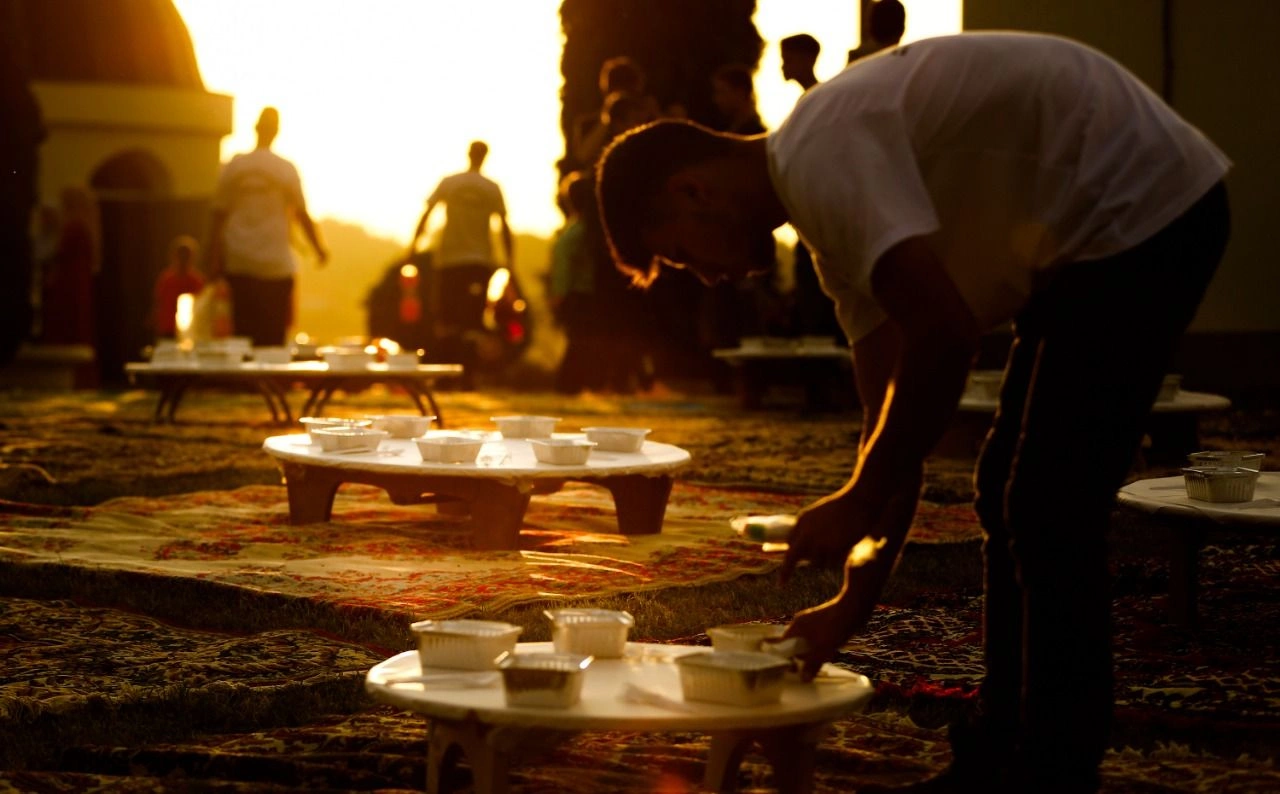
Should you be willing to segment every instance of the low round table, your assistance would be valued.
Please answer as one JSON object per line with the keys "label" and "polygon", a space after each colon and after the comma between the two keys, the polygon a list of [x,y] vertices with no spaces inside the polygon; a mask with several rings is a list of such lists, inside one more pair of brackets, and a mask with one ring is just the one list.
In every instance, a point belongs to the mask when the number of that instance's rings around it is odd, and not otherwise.
{"label": "low round table", "polygon": [[[376,700],[426,715],[431,721],[428,749],[428,792],[437,793],[460,750],[469,758],[477,793],[506,792],[508,767],[520,750],[546,750],[576,732],[599,730],[659,732],[700,731],[712,735],[704,785],[715,791],[734,791],[741,759],[753,743],[758,743],[773,767],[776,784],[781,792],[810,792],[816,748],[832,719],[863,709],[874,690],[866,677],[827,664],[813,683],[787,682],[779,704],[745,707],[683,701],[678,670],[672,659],[709,647],[630,643],[623,659],[597,659],[585,670],[580,702],[566,709],[507,707],[501,681],[477,688],[435,688],[416,683],[392,683],[422,674],[417,651],[403,652],[369,669],[365,689]],[[623,699],[629,684],[665,699],[667,706]],[[517,652],[552,651],[552,643],[519,643]]]}
{"label": "low round table", "polygon": [[1198,553],[1205,543],[1208,533],[1222,527],[1273,533],[1280,528],[1280,472],[1260,472],[1253,501],[1238,503],[1223,503],[1194,500],[1187,497],[1183,477],[1179,476],[1137,480],[1121,488],[1117,494],[1117,502],[1120,506],[1165,518],[1171,533],[1169,613],[1172,621],[1181,625],[1194,625],[1196,613]]}
{"label": "low round table", "polygon": [[554,493],[570,480],[600,485],[609,490],[614,500],[619,530],[623,534],[654,534],[660,532],[672,484],[671,474],[691,461],[688,451],[675,446],[647,440],[636,454],[593,450],[585,465],[557,465],[538,462],[527,440],[504,439],[497,432],[488,434],[475,463],[424,463],[412,439],[385,439],[376,451],[361,453],[325,453],[304,434],[267,437],[262,448],[280,464],[287,486],[291,524],[302,524],[329,521],[336,490],[343,483],[365,483],[385,489],[394,504],[435,503],[441,513],[471,517],[467,526],[478,549],[518,549],[519,533],[531,495]]}

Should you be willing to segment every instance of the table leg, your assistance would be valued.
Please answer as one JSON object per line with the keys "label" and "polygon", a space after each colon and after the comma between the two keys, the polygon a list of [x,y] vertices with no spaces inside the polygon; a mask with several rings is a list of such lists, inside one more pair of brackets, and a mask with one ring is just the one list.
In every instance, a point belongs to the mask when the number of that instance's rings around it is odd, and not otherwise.
{"label": "table leg", "polygon": [[1198,575],[1198,554],[1204,542],[1204,531],[1197,521],[1193,519],[1171,521],[1169,529],[1169,585],[1168,612],[1171,623],[1184,628],[1193,628],[1197,621]]}
{"label": "table leg", "polygon": [[502,794],[509,790],[507,758],[504,753],[499,752],[486,739],[487,727],[473,721],[461,722],[432,720],[428,746],[427,790],[429,794],[442,794],[446,791],[444,778],[453,772],[461,755],[465,755],[469,762],[472,773],[474,791],[478,794]]}
{"label": "table leg", "polygon": [[315,408],[321,392],[324,388],[322,384],[311,387],[308,395],[300,411],[300,416],[316,416]]}
{"label": "table leg", "polygon": [[266,382],[262,380],[256,380],[255,385],[266,403],[271,414],[273,424],[281,424],[281,417],[278,410],[274,394]]}
{"label": "table leg", "polygon": [[742,760],[753,744],[757,744],[771,765],[775,786],[781,794],[809,794],[812,790],[817,746],[828,729],[828,722],[773,729],[713,732],[704,780],[704,787],[719,792],[737,791],[738,776]]}
{"label": "table leg", "polygon": [[169,402],[167,410],[167,417],[166,421],[171,424],[175,422],[175,414],[181,400],[190,384],[190,382],[184,379],[176,382],[169,396]]}
{"label": "table leg", "polygon": [[509,550],[518,548],[519,534],[531,495],[513,486],[490,482],[476,482],[473,492],[467,496],[471,518],[467,525],[475,548],[483,550]]}
{"label": "table leg", "polygon": [[303,465],[282,460],[281,465],[286,483],[290,512],[290,523],[296,525],[325,522],[330,520],[335,494],[343,480],[339,475],[321,468]]}
{"label": "table leg", "polygon": [[660,533],[672,485],[672,479],[669,475],[651,476],[633,474],[613,477],[583,479],[586,481],[601,485],[609,490],[613,497],[620,532],[625,535],[656,534]]}

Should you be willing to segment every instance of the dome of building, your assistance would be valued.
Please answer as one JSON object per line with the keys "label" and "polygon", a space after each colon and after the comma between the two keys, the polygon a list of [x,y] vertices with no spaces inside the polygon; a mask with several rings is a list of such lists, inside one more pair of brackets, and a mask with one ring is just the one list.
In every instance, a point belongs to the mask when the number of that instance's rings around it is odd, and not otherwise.
{"label": "dome of building", "polygon": [[190,35],[181,16],[169,0],[0,0],[0,26],[10,29],[1,38],[8,40],[30,79],[38,81],[69,82],[103,82],[204,90]]}

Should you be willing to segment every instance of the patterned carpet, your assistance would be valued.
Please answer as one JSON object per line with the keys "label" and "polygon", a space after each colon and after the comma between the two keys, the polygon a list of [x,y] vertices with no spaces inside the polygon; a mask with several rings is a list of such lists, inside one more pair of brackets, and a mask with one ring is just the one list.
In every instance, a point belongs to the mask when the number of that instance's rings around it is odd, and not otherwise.
{"label": "patterned carpet", "polygon": [[[426,723],[420,718],[370,703],[360,688],[364,669],[406,646],[405,619],[430,614],[485,614],[530,623],[548,594],[632,607],[665,625],[646,640],[706,643],[696,627],[731,619],[786,620],[771,572],[777,560],[725,531],[727,515],[794,509],[847,478],[857,416],[741,412],[715,398],[637,402],[600,398],[565,402],[549,395],[440,395],[451,426],[485,426],[490,415],[517,410],[565,416],[567,428],[609,421],[654,427],[654,437],[690,448],[696,461],[673,493],[667,552],[600,546],[618,538],[602,530],[613,513],[606,495],[583,488],[535,499],[519,553],[471,553],[457,533],[370,488],[343,488],[331,524],[291,529],[277,474],[256,446],[273,428],[260,401],[248,396],[193,395],[174,427],[149,424],[150,394],[15,395],[0,403],[0,632],[0,791],[410,791],[424,788]],[[1124,515],[1115,565],[1118,726],[1103,771],[1105,792],[1280,792],[1278,645],[1280,543],[1221,535],[1202,554],[1200,628],[1170,626],[1163,611],[1169,582],[1156,528]],[[839,720],[819,748],[816,791],[848,792],[868,783],[905,783],[942,768],[949,758],[941,726],[970,706],[981,671],[975,532],[968,506],[968,462],[933,461],[919,524],[870,630],[845,646],[838,663],[872,677],[877,691],[867,713]],[[645,735],[603,732],[578,735],[514,768],[513,792],[696,791],[709,747],[703,734]],[[1267,412],[1215,423],[1206,446],[1248,445],[1276,452],[1277,417]],[[749,755],[738,783],[745,792],[773,791],[775,785],[764,759]],[[396,395],[374,393],[348,399],[335,414],[402,410]],[[382,568],[433,572],[412,587]],[[697,606],[693,615],[661,615],[665,603]],[[812,572],[808,597],[833,583]]]}

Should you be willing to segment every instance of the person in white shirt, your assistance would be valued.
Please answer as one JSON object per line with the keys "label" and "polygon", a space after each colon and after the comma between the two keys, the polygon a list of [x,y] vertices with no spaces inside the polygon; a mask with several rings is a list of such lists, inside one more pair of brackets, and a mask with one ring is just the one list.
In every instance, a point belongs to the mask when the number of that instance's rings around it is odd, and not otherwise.
{"label": "person in white shirt", "polygon": [[741,277],[772,262],[771,229],[789,221],[813,251],[819,275],[853,347],[854,370],[864,413],[856,465],[846,486],[800,512],[782,568],[784,583],[801,561],[845,566],[845,586],[836,598],[796,615],[786,633],[805,639],[804,670],[811,676],[868,620],[905,540],[918,500],[924,461],[954,415],[982,332],[1013,319],[1014,335],[995,421],[976,466],[976,507],[985,532],[985,674],[976,715],[952,728],[953,764],[912,791],[1096,791],[1112,711],[1110,625],[1106,536],[1111,504],[1139,448],[1145,423],[1173,354],[1223,254],[1230,229],[1223,153],[1125,69],[1096,50],[1064,38],[1021,33],[967,33],[915,42],[858,63],[807,92],[776,133],[747,137],[717,133],[690,123],[660,122],[633,132],[605,151],[599,170],[598,199],[615,260],[641,283],[652,281],[663,263],[690,269],[708,282]]}
{"label": "person in white shirt", "polygon": [[215,193],[208,267],[211,282],[224,278],[230,288],[234,334],[251,337],[254,345],[279,345],[285,343],[287,329],[292,321],[293,293],[297,262],[290,244],[291,223],[297,223],[315,252],[319,266],[325,266],[329,255],[307,210],[298,171],[292,163],[270,150],[279,129],[279,113],[274,107],[264,108],[256,125],[257,145],[253,151],[237,155],[222,168]]}
{"label": "person in white shirt", "polygon": [[462,364],[475,363],[474,351],[463,339],[467,332],[480,330],[485,308],[488,283],[497,267],[493,257],[491,222],[495,216],[499,220],[506,267],[514,274],[513,238],[508,224],[504,199],[500,186],[479,172],[490,149],[483,141],[475,141],[469,146],[469,170],[444,177],[429,197],[409,245],[408,259],[413,262],[418,243],[436,206],[443,204],[447,213],[439,245],[430,261],[430,276],[434,284],[428,311],[437,340],[443,343],[443,350],[435,351],[446,358],[461,359]]}

